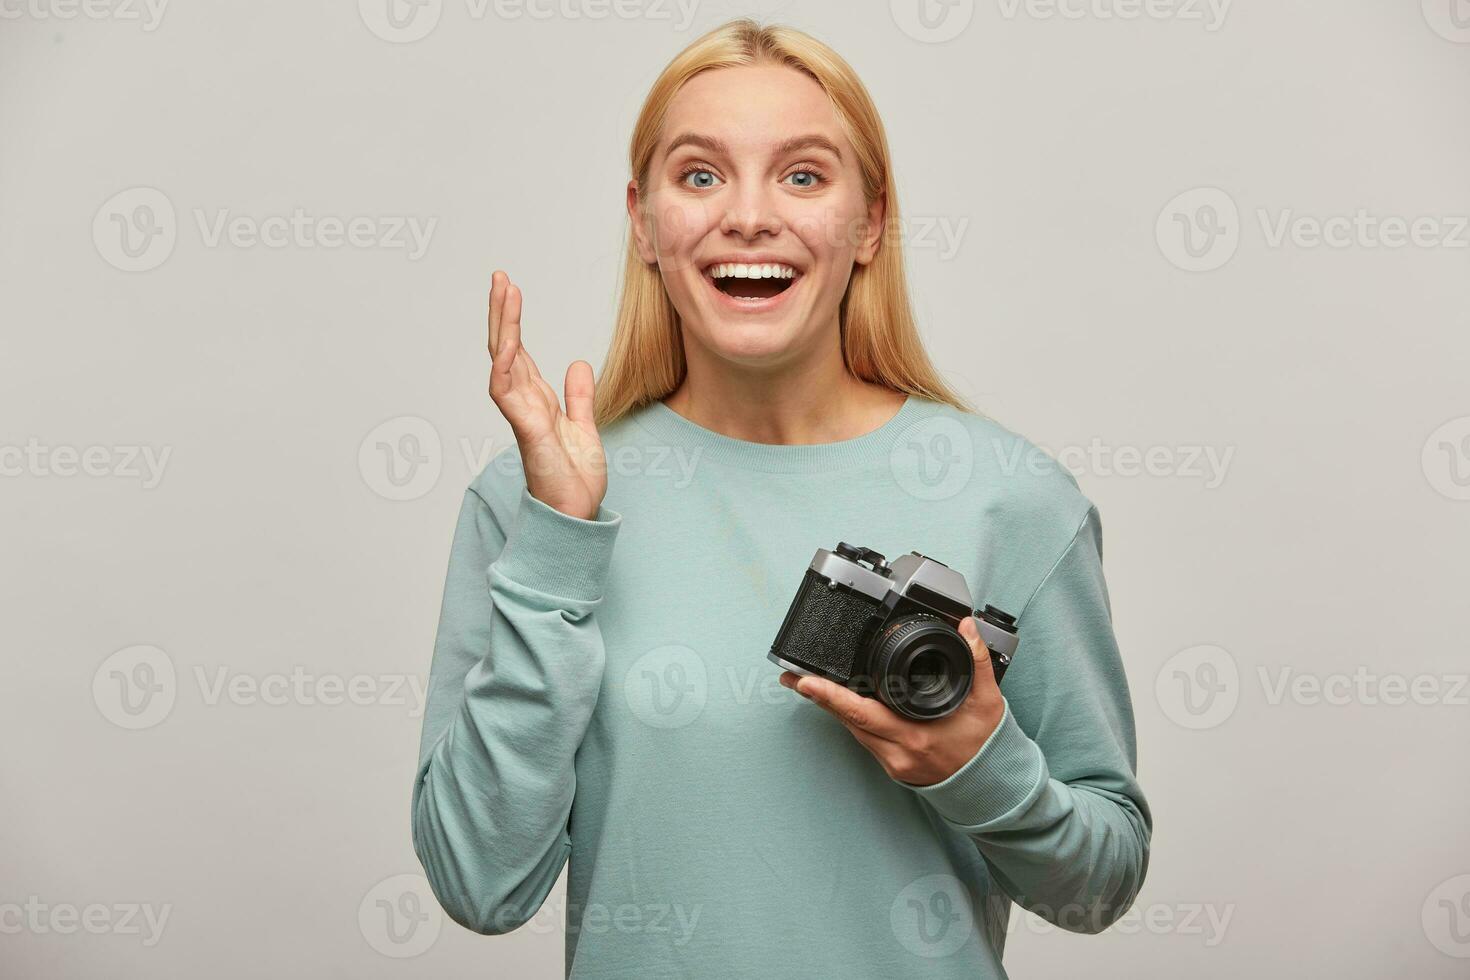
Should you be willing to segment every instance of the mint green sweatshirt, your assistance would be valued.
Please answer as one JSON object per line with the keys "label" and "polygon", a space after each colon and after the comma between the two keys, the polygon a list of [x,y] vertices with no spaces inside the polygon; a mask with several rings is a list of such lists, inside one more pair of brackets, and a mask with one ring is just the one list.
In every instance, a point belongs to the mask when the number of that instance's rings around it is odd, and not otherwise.
{"label": "mint green sweatshirt", "polygon": [[[528,495],[515,448],[499,453],[467,489],[453,539],[412,800],[412,842],[434,892],[451,918],[477,933],[505,934],[534,917],[567,864],[566,920],[565,973],[580,978],[875,978],[999,978],[1011,902],[1071,932],[1099,932],[1129,908],[1146,875],[1152,819],[1137,779],[1134,721],[1102,569],[1100,515],[1064,469],[997,423],[912,395],[886,425],[854,439],[815,445],[768,445],[731,438],[699,426],[657,401],[601,430],[610,486],[595,520],[568,517]],[[1018,616],[1020,645],[1001,685],[1007,708],[996,732],[962,768],[938,784],[916,787],[895,779],[825,710],[782,686],[767,653],[814,552],[844,541],[896,557],[914,549],[962,572],[977,608],[989,602]]]}

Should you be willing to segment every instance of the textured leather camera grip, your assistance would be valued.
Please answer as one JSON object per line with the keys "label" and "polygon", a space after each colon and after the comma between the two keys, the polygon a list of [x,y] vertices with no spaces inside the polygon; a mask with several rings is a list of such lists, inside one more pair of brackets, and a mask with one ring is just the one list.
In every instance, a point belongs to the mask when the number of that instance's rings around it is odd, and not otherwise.
{"label": "textured leather camera grip", "polygon": [[875,605],[872,599],[841,586],[834,588],[814,570],[808,569],[776,643],[773,648],[777,655],[795,663],[812,666],[844,680],[850,676],[862,631]]}

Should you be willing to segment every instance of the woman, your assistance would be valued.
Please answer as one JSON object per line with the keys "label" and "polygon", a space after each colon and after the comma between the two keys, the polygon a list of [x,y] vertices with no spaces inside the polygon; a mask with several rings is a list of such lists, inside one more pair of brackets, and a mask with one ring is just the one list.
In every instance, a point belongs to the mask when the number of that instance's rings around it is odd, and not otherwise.
{"label": "woman", "polygon": [[[943,384],[922,350],[906,298],[894,184],[883,127],[860,80],[832,50],[800,32],[736,20],[698,39],[668,66],[652,88],[633,134],[627,204],[631,226],[622,306],[600,383],[583,360],[566,371],[564,411],[522,342],[521,291],[498,271],[490,292],[491,397],[510,423],[519,452],[500,456],[468,487],[452,547],[413,801],[413,843],[435,893],[452,918],[478,933],[505,934],[534,916],[568,862],[566,972],[575,977],[998,977],[1011,902],[1074,932],[1099,932],[1126,910],[1145,878],[1152,818],[1136,779],[1132,713],[1102,577],[1099,514],[1064,470],[1033,466],[1035,447],[972,411]],[[814,550],[841,542],[934,556],[962,573],[976,600],[1017,613],[1021,644],[1000,689],[972,618],[962,621],[976,675],[963,705],[939,720],[915,721],[831,681],[781,672],[765,658]]]}

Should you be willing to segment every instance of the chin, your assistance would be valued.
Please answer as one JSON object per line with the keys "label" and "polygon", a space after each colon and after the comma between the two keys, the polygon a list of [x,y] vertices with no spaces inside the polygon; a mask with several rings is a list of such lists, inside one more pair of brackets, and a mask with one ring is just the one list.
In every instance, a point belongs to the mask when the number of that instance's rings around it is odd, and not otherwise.
{"label": "chin", "polygon": [[725,359],[748,366],[756,366],[779,362],[794,348],[798,331],[789,325],[778,322],[755,322],[747,318],[735,320],[719,319],[707,322],[707,328],[701,332],[703,340],[710,350]]}

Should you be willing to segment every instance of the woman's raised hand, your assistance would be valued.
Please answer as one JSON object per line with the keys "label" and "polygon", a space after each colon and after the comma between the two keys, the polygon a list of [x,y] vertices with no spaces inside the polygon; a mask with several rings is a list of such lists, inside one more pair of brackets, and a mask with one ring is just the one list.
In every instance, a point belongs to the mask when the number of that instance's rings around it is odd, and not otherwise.
{"label": "woman's raised hand", "polygon": [[596,517],[607,486],[605,457],[594,421],[594,378],[590,363],[577,359],[568,368],[564,382],[565,412],[553,388],[542,377],[521,340],[522,294],[503,271],[495,270],[493,274],[489,303],[489,349],[492,359],[489,394],[510,425],[517,441],[529,492],[540,501],[568,515],[589,520]]}

